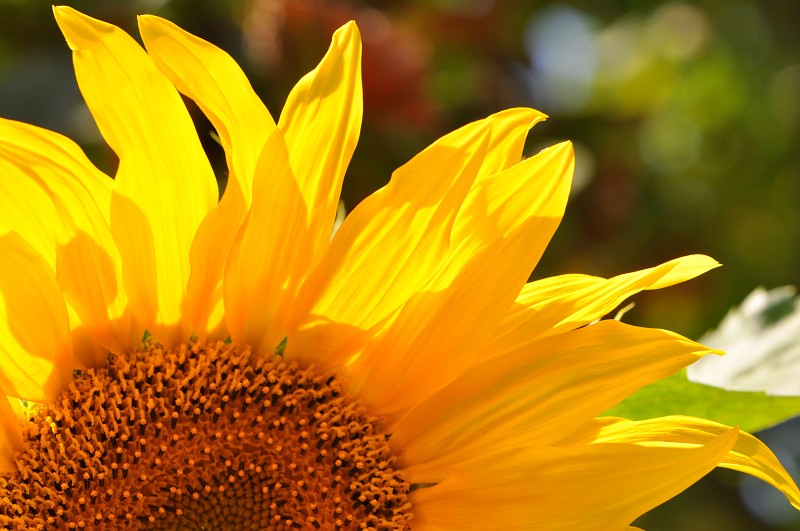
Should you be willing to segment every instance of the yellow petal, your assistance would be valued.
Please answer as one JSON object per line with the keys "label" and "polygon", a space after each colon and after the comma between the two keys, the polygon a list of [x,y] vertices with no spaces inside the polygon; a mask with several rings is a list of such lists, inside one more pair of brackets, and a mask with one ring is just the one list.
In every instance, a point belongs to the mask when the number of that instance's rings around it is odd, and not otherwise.
{"label": "yellow petal", "polygon": [[643,386],[665,377],[692,363],[710,351],[705,347],[670,332],[631,326],[611,319],[578,330],[547,337],[533,343],[529,347],[486,359],[468,370],[418,404],[398,422],[390,441],[412,482],[429,483],[441,480],[453,464],[502,445],[532,443],[544,445],[557,441],[576,426],[589,421]]}
{"label": "yellow petal", "polygon": [[328,52],[316,68],[300,80],[289,95],[278,123],[289,149],[290,165],[306,204],[309,240],[312,253],[309,261],[297,274],[304,274],[317,262],[327,247],[331,236],[344,174],[358,140],[363,110],[361,78],[361,41],[359,32],[354,22],[349,22],[335,32]]}
{"label": "yellow petal", "polygon": [[11,407],[10,400],[18,400],[15,398],[7,397],[1,387],[0,390],[0,472],[15,472],[16,468],[14,458],[14,452],[22,449],[23,445],[23,440],[20,425],[17,416]]}
{"label": "yellow petal", "polygon": [[[83,370],[105,366],[108,360],[109,348],[102,345],[99,340],[103,335],[98,332],[98,327],[91,324],[84,324],[73,305],[67,304],[67,309],[71,332],[73,351],[73,368],[77,370]],[[134,344],[129,336],[126,350]],[[142,342],[140,337],[138,343]]]}
{"label": "yellow petal", "polygon": [[330,49],[316,69],[301,79],[289,96],[276,132],[265,147],[258,166],[254,194],[258,194],[246,223],[239,232],[226,268],[224,292],[227,324],[235,341],[251,342],[261,350],[271,350],[286,334],[286,320],[300,285],[329,242],[343,176],[357,141],[362,111],[360,60],[361,48],[360,37],[354,23],[348,23],[334,34]]}
{"label": "yellow petal", "polygon": [[470,191],[455,220],[450,240],[453,246],[435,274],[404,306],[385,334],[352,364],[350,374],[358,394],[378,412],[384,414],[395,413],[414,404],[450,380],[477,360],[483,353],[482,348],[508,309],[544,250],[562,216],[570,187],[574,154],[569,143],[562,143],[495,175],[480,180]]}
{"label": "yellow petal", "polygon": [[391,316],[432,278],[450,252],[452,226],[469,190],[476,179],[517,162],[528,129],[544,116],[530,109],[511,109],[468,125],[440,139],[394,173],[390,183],[357,206],[344,221],[323,260],[304,285],[295,312],[294,327],[301,330],[290,338],[288,355],[300,357],[309,356],[319,362],[321,354],[330,363],[340,362],[359,350],[374,334],[366,332],[386,321]]}
{"label": "yellow petal", "polygon": [[345,218],[323,260],[306,281],[298,298],[294,327],[299,330],[289,337],[287,356],[325,364],[341,362],[353,354],[364,340],[360,334],[388,318],[429,280],[447,254],[452,224],[484,159],[490,126],[485,120],[468,125],[438,140],[395,172],[389,184],[364,200]]}
{"label": "yellow petal", "polygon": [[253,176],[257,160],[267,138],[275,127],[274,121],[266,108],[253,90],[245,75],[230,55],[212,44],[186,32],[170,21],[151,15],[139,16],[139,28],[147,50],[156,65],[179,91],[195,101],[214,125],[226,154],[230,173],[226,191],[232,187],[250,203]]}
{"label": "yellow petal", "polygon": [[0,235],[13,230],[34,249],[39,253],[49,266],[54,269],[56,264],[56,236],[54,228],[59,219],[52,201],[35,181],[27,177],[21,169],[17,167],[12,159],[0,157],[0,173],[4,178],[0,179]]}
{"label": "yellow petal", "polygon": [[513,108],[496,113],[487,119],[491,124],[492,130],[486,155],[479,171],[479,178],[487,177],[504,170],[519,162],[521,158],[528,131],[536,124],[548,118],[545,114],[530,108]]}
{"label": "yellow petal", "polygon": [[70,380],[72,373],[72,347],[68,317],[65,304],[52,269],[36,250],[15,233],[11,232],[0,237],[0,353],[0,387],[9,395],[37,402],[52,401]]}
{"label": "yellow petal", "polygon": [[572,274],[551,277],[529,283],[525,286],[512,307],[495,333],[488,350],[496,355],[510,349],[518,349],[546,334],[553,334],[583,326],[600,318],[612,311],[625,299],[641,291],[664,288],[693,278],[720,265],[714,260],[704,255],[691,255],[670,261],[655,267],[621,275],[608,279],[593,276]]}
{"label": "yellow petal", "polygon": [[154,16],[139,16],[139,27],[145,46],[157,66],[179,91],[195,101],[214,125],[226,154],[229,174],[225,192],[217,208],[212,211],[200,227],[191,249],[191,271],[184,310],[184,319],[190,331],[208,332],[210,315],[216,303],[214,296],[221,281],[226,258],[234,238],[251,202],[251,194],[256,163],[268,136],[275,128],[275,122],[252,88],[244,74],[230,55],[210,43],[186,32],[171,22]]}
{"label": "yellow petal", "polygon": [[303,278],[297,274],[299,264],[305,265],[310,258],[311,250],[307,238],[307,219],[304,201],[290,167],[288,150],[281,131],[276,129],[267,142],[257,167],[252,207],[234,242],[226,265],[224,285],[225,319],[232,338],[235,342],[250,345],[260,352],[272,352],[286,335],[285,317]]}
{"label": "yellow petal", "polygon": [[[604,424],[593,439],[597,443],[616,442],[620,441],[657,447],[678,448],[693,448],[707,443],[731,428],[708,420],[683,416],[670,416],[642,421],[631,421],[623,419],[599,419]],[[773,453],[760,440],[745,432],[739,432],[734,446],[720,461],[718,466],[735,470],[754,476],[780,490],[794,507],[800,509],[800,490]]]}
{"label": "yellow petal", "polygon": [[485,529],[563,531],[581,530],[594,531],[624,529],[640,515],[678,494],[710,471],[735,444],[738,431],[734,428],[695,448],[649,446],[626,441],[561,448],[545,447],[524,447],[505,449],[478,456],[454,469],[449,477],[434,487],[416,489],[411,495],[416,527],[437,529],[481,530]]}
{"label": "yellow petal", "polygon": [[361,121],[362,105],[360,62],[361,44],[357,27],[351,21],[334,34],[330,49],[317,68],[298,82],[288,99],[278,125],[278,132],[272,135],[259,162],[258,176],[265,183],[256,183],[254,188],[262,191],[237,238],[226,268],[225,287],[226,320],[234,340],[255,344],[262,350],[272,349],[286,334],[286,318],[298,289],[310,269],[327,247],[331,233],[343,177],[358,138]]}
{"label": "yellow petal", "polygon": [[111,230],[122,258],[124,286],[139,325],[151,331],[160,340],[169,346],[181,339],[180,323],[182,306],[190,270],[189,258],[190,246],[200,223],[216,202],[218,194],[216,182],[189,115],[178,93],[136,42],[119,28],[83,15],[70,8],[62,6],[54,8],[57,21],[71,48],[79,86],[103,136],[121,160],[115,180],[111,208]]}
{"label": "yellow petal", "polygon": [[[54,236],[57,281],[69,305],[74,309],[84,332],[110,351],[120,353],[130,346],[130,327],[126,309],[127,299],[122,288],[121,260],[108,225],[112,180],[95,168],[75,143],[56,133],[18,122],[0,120],[0,159],[10,166],[4,172],[3,186],[32,186],[41,188],[39,194],[21,189],[6,197],[11,203],[34,205],[32,195],[39,197],[44,192],[53,206],[41,207],[36,217],[25,220],[23,230],[13,227],[29,242],[25,229],[36,227],[37,223],[45,222]],[[46,212],[52,212],[50,219]]]}

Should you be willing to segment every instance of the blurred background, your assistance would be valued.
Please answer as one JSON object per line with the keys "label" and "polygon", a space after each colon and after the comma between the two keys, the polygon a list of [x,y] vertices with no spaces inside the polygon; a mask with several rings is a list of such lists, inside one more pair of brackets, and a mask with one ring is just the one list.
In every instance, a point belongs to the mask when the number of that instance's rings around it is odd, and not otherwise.
{"label": "blurred background", "polygon": [[[334,29],[351,18],[358,22],[364,42],[363,63],[365,114],[361,138],[344,185],[343,199],[348,210],[387,181],[392,171],[439,136],[468,122],[511,106],[533,106],[551,117],[531,132],[525,154],[568,138],[575,143],[577,163],[573,195],[564,220],[533,278],[576,272],[608,276],[651,266],[684,254],[707,253],[725,265],[688,284],[635,296],[636,307],[624,319],[634,324],[671,329],[697,339],[754,288],[797,284],[800,267],[800,135],[800,1],[708,0],[690,2],[605,0],[552,2],[524,0],[330,1],[314,0],[95,0],[64,2],[95,17],[117,24],[137,37],[135,14],[156,13],[225,49],[237,59],[276,118],[292,85],[322,58]],[[102,141],[78,93],[71,67],[70,53],[53,20],[49,1],[0,0],[0,116],[21,120],[64,133],[79,142],[99,167],[112,175],[117,161]],[[720,471],[635,523],[648,530],[687,529],[800,529],[800,518],[786,503],[736,474]],[[791,470],[800,448],[798,427],[788,423],[761,434]],[[201,113],[192,108],[200,134],[222,182],[225,178],[224,157]]]}

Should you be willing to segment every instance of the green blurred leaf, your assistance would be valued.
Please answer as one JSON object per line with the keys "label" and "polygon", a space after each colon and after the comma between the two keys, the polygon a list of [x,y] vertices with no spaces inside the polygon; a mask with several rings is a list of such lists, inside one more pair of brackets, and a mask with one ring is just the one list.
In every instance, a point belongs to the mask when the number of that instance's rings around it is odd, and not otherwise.
{"label": "green blurred leaf", "polygon": [[771,396],[758,392],[727,391],[719,388],[691,382],[687,379],[685,370],[670,377],[652,384],[642,389],[606,413],[609,416],[616,416],[637,420],[677,414],[694,416],[716,421],[728,425],[736,425],[747,432],[756,432],[777,424],[800,414],[800,397],[785,397]]}
{"label": "green blurred leaf", "polygon": [[795,297],[796,290],[791,285],[769,290],[757,287],[738,307],[731,309],[716,329],[704,335],[699,342],[728,353],[723,357],[705,357],[687,369],[688,380],[734,391],[758,391],[777,396],[800,396],[800,303]]}
{"label": "green blurred leaf", "polygon": [[704,335],[699,342],[728,352],[725,356],[707,356],[684,371],[645,387],[611,410],[606,414],[637,420],[675,414],[697,416],[729,425],[736,425],[748,432],[760,431],[800,414],[800,403],[798,374],[800,374],[800,305],[794,297],[795,290],[789,286],[768,291],[758,287],[740,305],[730,310],[717,329]]}

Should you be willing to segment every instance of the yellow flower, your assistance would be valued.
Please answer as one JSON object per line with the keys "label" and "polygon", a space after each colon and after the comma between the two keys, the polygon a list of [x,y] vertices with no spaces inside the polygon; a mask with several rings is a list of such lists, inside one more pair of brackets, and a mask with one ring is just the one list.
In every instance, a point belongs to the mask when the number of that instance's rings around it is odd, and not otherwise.
{"label": "yellow flower", "polygon": [[[0,524],[8,528],[356,528],[435,530],[538,529],[625,529],[639,515],[682,491],[717,465],[740,470],[770,482],[800,508],[800,492],[771,452],[751,435],[700,418],[672,417],[639,422],[598,416],[636,390],[689,364],[711,350],[668,331],[639,328],[603,318],[629,295],[686,281],[718,265],[706,256],[690,256],[610,279],[571,274],[525,283],[562,217],[569,190],[574,156],[567,142],[520,162],[526,131],[545,116],[531,109],[511,109],[466,126],[437,141],[394,173],[391,182],[354,209],[331,239],[342,178],[357,141],[361,122],[360,39],[354,22],[337,31],[326,57],[291,92],[277,125],[228,54],[154,15],[138,19],[147,53],[121,29],[59,6],[55,16],[73,52],[78,83],[103,136],[121,160],[114,180],[95,169],[76,144],[55,133],[8,120],[0,121],[1,215],[0,257],[0,389],[11,400],[0,400]],[[195,101],[213,123],[227,155],[229,175],[223,198],[179,93]]]}

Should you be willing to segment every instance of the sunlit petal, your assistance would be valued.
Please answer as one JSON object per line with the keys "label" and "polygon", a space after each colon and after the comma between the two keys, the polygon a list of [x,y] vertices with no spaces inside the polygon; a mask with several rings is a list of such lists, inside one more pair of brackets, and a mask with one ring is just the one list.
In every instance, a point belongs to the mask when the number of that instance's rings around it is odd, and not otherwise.
{"label": "sunlit petal", "polygon": [[289,153],[281,131],[275,130],[265,146],[257,168],[252,207],[236,238],[227,261],[224,284],[225,317],[232,339],[237,343],[251,345],[260,352],[272,353],[286,335],[285,318],[302,279],[296,275],[297,270],[308,263],[311,253],[309,242],[305,237],[308,229],[304,202],[289,164]]}
{"label": "sunlit petal", "polygon": [[580,424],[602,413],[643,386],[669,375],[711,352],[708,348],[669,332],[630,326],[610,319],[567,334],[548,336],[525,348],[487,359],[460,375],[452,382],[427,397],[398,422],[391,443],[403,460],[412,481],[425,483],[441,480],[454,463],[503,445],[521,445],[531,441],[544,445],[554,442]]}
{"label": "sunlit petal", "polygon": [[306,204],[308,239],[312,251],[308,264],[297,264],[298,274],[308,271],[319,259],[329,243],[338,204],[343,178],[359,137],[363,110],[361,78],[361,38],[355,23],[349,22],[335,32],[329,50],[316,68],[299,81],[289,95],[278,122],[289,151],[290,166]]}
{"label": "sunlit petal", "polygon": [[289,354],[300,359],[314,358],[325,363],[341,362],[355,352],[364,338],[358,335],[387,319],[432,277],[449,248],[449,235],[456,215],[484,159],[490,127],[486,122],[475,122],[440,139],[394,173],[389,184],[366,199],[349,214],[337,232],[326,255],[304,285],[297,304],[295,321],[296,333],[290,336]]}
{"label": "sunlit petal", "polygon": [[11,232],[0,237],[0,325],[0,387],[7,395],[39,402],[54,400],[70,380],[72,373],[72,346],[69,323],[65,303],[55,279],[54,271],[34,248],[23,240],[18,234]]}
{"label": "sunlit petal", "polygon": [[415,509],[415,524],[443,529],[480,530],[486,529],[564,531],[579,529],[589,531],[624,529],[637,517],[681,492],[710,471],[736,443],[738,433],[735,428],[710,438],[705,445],[689,448],[651,446],[625,441],[563,448],[545,447],[524,447],[505,449],[479,456],[454,468],[450,476],[437,486],[415,490],[411,496]]}
{"label": "sunlit petal", "polygon": [[508,309],[544,250],[563,215],[572,175],[573,155],[570,143],[562,143],[502,172],[481,180],[470,191],[454,222],[452,238],[458,244],[451,248],[434,275],[403,307],[385,335],[354,362],[350,370],[358,393],[379,412],[386,414],[399,411],[419,401],[475,362],[483,354],[482,348]]}
{"label": "sunlit petal", "polygon": [[14,452],[22,449],[23,445],[20,424],[16,415],[13,410],[9,401],[18,399],[6,396],[1,387],[0,390],[0,472],[11,472],[17,470],[13,458]]}
{"label": "sunlit petal", "polygon": [[[623,419],[599,419],[598,424],[602,426],[593,438],[593,443],[623,442],[666,448],[694,448],[705,444],[729,430],[730,427],[704,419],[682,416],[672,416],[640,421],[631,421]],[[793,506],[800,509],[800,492],[792,479],[771,451],[758,439],[745,432],[739,432],[734,446],[720,461],[718,466],[749,474],[766,482],[782,492]]]}
{"label": "sunlit petal", "polygon": [[625,299],[643,290],[661,289],[691,279],[719,266],[715,260],[703,255],[691,255],[670,261],[655,267],[606,279],[599,277],[575,274],[555,276],[526,284],[496,332],[488,349],[495,355],[510,349],[520,348],[544,335],[577,328],[596,320],[611,312]]}
{"label": "sunlit petal", "polygon": [[[4,197],[9,199],[9,210],[21,204],[38,210],[23,217],[17,213],[13,229],[21,234],[30,243],[36,239],[28,239],[28,231],[45,224],[51,235],[50,248],[39,251],[46,256],[54,255],[57,280],[67,301],[74,310],[86,333],[111,352],[121,353],[130,346],[130,324],[126,309],[127,298],[122,287],[121,260],[108,225],[112,181],[92,165],[77,145],[65,137],[49,131],[17,122],[0,119],[0,164],[8,165],[1,186],[30,187],[30,191],[19,189]],[[41,197],[52,204],[39,204],[36,199]],[[25,202],[14,201],[13,197],[27,197]]]}
{"label": "sunlit petal", "polygon": [[326,363],[341,362],[363,347],[362,333],[383,323],[436,275],[443,261],[459,243],[451,235],[456,218],[469,191],[477,179],[482,179],[518,161],[528,129],[544,116],[530,109],[511,109],[466,126],[440,139],[394,173],[389,184],[362,202],[345,219],[322,262],[303,287],[296,312],[295,326],[301,330],[290,340],[290,355],[324,357]]}
{"label": "sunlit petal", "polygon": [[217,304],[226,257],[239,227],[247,213],[250,204],[256,163],[268,136],[275,128],[275,122],[252,88],[244,74],[230,55],[208,42],[192,35],[165,19],[149,15],[139,17],[139,26],[145,46],[157,66],[179,91],[195,101],[213,124],[225,151],[228,165],[228,176],[224,194],[218,206],[210,212],[199,228],[190,250],[191,270],[184,309],[184,327],[187,332],[207,333],[214,323],[211,314]]}
{"label": "sunlit petal", "polygon": [[79,86],[103,136],[120,158],[111,203],[111,230],[122,258],[124,285],[139,325],[147,329],[167,345],[173,344],[181,338],[181,312],[190,270],[189,251],[198,227],[216,201],[218,194],[215,180],[188,113],[175,89],[136,42],[119,28],[83,15],[69,7],[55,7],[56,18],[72,50]]}

